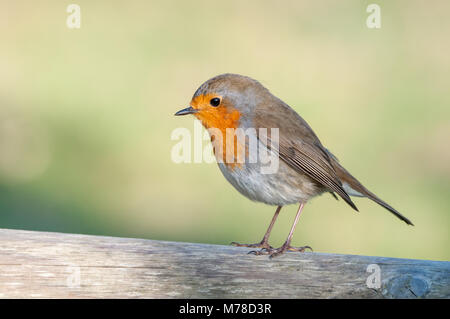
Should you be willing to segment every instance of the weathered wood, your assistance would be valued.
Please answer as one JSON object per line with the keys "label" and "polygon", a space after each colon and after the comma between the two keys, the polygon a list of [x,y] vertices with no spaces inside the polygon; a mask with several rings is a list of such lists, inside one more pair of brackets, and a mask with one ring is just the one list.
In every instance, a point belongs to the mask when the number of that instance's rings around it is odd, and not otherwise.
{"label": "weathered wood", "polygon": [[[0,230],[0,298],[7,298],[387,298],[450,298],[450,262],[314,253],[288,253],[274,259],[263,256],[246,255],[249,249],[227,246],[94,236],[11,230]],[[368,288],[365,281],[372,274],[366,271],[371,263],[380,266],[381,289]]]}

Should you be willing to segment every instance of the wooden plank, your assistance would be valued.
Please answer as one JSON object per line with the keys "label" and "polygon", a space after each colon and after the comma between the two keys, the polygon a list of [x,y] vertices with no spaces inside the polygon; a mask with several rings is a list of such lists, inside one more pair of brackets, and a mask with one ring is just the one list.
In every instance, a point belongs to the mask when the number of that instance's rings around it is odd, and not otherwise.
{"label": "wooden plank", "polygon": [[[0,298],[7,298],[450,298],[450,262],[316,253],[299,253],[291,252],[273,259],[263,256],[247,255],[249,249],[237,247],[149,240],[0,229]],[[368,277],[377,275],[366,271],[369,265],[380,270],[381,288],[369,288],[366,283]]]}

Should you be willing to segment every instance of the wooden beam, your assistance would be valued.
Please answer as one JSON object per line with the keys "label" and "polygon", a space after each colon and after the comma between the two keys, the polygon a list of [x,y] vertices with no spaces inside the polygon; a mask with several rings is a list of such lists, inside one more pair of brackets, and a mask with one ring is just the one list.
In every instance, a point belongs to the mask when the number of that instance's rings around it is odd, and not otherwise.
{"label": "wooden beam", "polygon": [[[136,239],[0,229],[0,298],[450,298],[450,262],[316,253],[299,253],[291,252],[273,259],[263,256],[247,255],[249,249],[228,246]],[[377,288],[377,278],[381,279],[381,287]],[[368,288],[367,281],[370,276]]]}

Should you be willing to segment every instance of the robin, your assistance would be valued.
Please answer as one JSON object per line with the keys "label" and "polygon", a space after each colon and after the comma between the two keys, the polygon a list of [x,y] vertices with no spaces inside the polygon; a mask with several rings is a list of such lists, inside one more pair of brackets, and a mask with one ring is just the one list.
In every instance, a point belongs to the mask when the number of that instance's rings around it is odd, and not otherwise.
{"label": "robin", "polygon": [[[206,129],[215,129],[223,134],[230,129],[255,129],[254,134],[260,148],[264,148],[269,153],[275,153],[279,161],[277,170],[268,174],[261,171],[262,162],[235,161],[239,150],[246,155],[252,150],[249,141],[232,139],[232,154],[229,154],[229,139],[215,139],[216,134],[211,136],[218,165],[225,178],[242,194],[252,200],[278,207],[261,242],[254,244],[240,244],[233,241],[232,245],[262,249],[252,252],[257,255],[266,254],[272,258],[288,251],[304,252],[310,246],[294,247],[290,245],[295,228],[305,204],[313,197],[328,192],[338,199],[337,194],[354,210],[358,211],[350,196],[369,198],[386,209],[409,225],[413,225],[411,221],[367,189],[340,164],[338,160],[321,142],[307,122],[290,107],[257,81],[249,77],[235,74],[223,74],[212,78],[201,85],[193,96],[190,106],[175,113],[176,116],[192,114],[199,120]],[[282,247],[274,248],[268,242],[271,230],[283,206],[299,202],[300,205],[287,238]],[[269,145],[271,138],[268,133],[264,137],[259,132],[263,129],[268,130],[273,128],[278,129],[278,141]]]}

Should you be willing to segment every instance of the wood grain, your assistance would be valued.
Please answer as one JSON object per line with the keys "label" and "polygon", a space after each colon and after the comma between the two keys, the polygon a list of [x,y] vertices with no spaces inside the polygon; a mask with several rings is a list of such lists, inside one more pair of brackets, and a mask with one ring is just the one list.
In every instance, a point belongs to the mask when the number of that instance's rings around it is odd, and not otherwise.
{"label": "wood grain", "polygon": [[[272,260],[265,256],[247,255],[249,249],[227,246],[135,239],[0,229],[0,298],[450,298],[450,262],[316,253],[288,253]],[[367,267],[373,263],[380,266],[381,288],[367,288],[366,281],[371,274],[367,271]]]}

